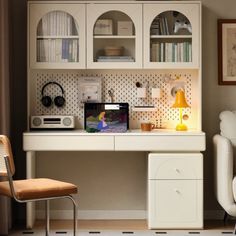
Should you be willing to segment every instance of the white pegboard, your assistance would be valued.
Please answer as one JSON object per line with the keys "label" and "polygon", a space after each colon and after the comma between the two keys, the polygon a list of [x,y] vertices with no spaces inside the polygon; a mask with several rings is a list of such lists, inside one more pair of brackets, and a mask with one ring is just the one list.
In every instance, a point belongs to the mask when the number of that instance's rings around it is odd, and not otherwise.
{"label": "white pegboard", "polygon": [[[77,90],[78,92],[77,85],[78,76],[77,74],[67,73],[53,73],[55,74],[49,73],[51,74],[43,73],[37,73],[36,76],[36,109],[35,114],[38,115],[73,115],[77,116],[78,114],[78,95]],[[60,108],[57,107],[53,104],[51,107],[47,108],[43,106],[41,102],[42,96],[41,92],[42,90],[43,85],[50,81],[55,81],[61,85],[63,87],[64,91],[64,97],[66,101],[64,106]],[[48,86],[44,89],[44,95],[49,96],[50,96],[53,101],[56,96],[62,96],[62,93],[60,89],[57,85],[53,84]]]}
{"label": "white pegboard", "polygon": [[[35,73],[35,79],[36,93],[35,102],[36,106],[31,113],[37,115],[47,114],[60,115],[74,115],[78,117],[80,124],[83,124],[83,110],[79,105],[78,97],[80,91],[78,91],[78,80],[80,77],[91,76],[97,76],[102,78],[102,102],[111,102],[108,92],[111,87],[114,91],[114,102],[128,102],[130,107],[130,119],[131,127],[134,127],[142,121],[155,121],[158,126],[167,126],[162,124],[179,120],[179,113],[178,109],[170,108],[174,101],[170,94],[170,83],[165,82],[164,78],[167,76],[172,79],[179,75],[185,82],[185,92],[187,101],[190,106],[192,105],[193,78],[191,72],[185,73],[179,73],[177,74],[173,72],[166,74],[151,70],[137,71],[97,71],[92,70],[90,71],[77,71],[68,73],[66,72],[54,72],[56,73],[39,72]],[[41,97],[42,99],[41,90],[43,85],[50,81],[55,81],[62,85],[65,92],[66,105],[61,108],[56,107],[55,105],[49,108],[44,107],[41,103]],[[136,94],[137,90],[135,85],[137,81],[144,85],[148,81],[148,90],[146,98],[137,98]],[[148,105],[153,105],[157,107],[156,112],[138,112],[132,111],[132,106],[137,106]],[[45,90],[45,95],[49,95],[53,98],[61,94],[60,88],[54,85],[49,85]],[[161,98],[157,99],[155,98],[151,98],[151,87],[157,87],[161,88]],[[192,111],[191,107],[183,110],[191,119]]]}

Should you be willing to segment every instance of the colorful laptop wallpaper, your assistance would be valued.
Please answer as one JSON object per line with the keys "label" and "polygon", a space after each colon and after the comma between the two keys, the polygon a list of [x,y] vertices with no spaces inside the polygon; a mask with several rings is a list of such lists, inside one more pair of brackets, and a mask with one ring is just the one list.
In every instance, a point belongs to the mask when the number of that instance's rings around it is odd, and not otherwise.
{"label": "colorful laptop wallpaper", "polygon": [[113,133],[117,133],[126,132],[129,128],[128,124],[129,120],[128,115],[129,114],[128,103],[85,103],[85,108],[84,112],[85,116],[85,130],[88,132],[98,132]]}

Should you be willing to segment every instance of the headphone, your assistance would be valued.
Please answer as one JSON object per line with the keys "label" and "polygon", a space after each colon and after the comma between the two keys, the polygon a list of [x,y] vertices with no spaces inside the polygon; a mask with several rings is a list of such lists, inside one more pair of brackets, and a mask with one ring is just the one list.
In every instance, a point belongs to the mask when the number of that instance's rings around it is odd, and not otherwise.
{"label": "headphone", "polygon": [[[54,100],[54,103],[57,107],[62,107],[64,105],[65,101],[64,94],[64,90],[60,84],[56,82],[51,81],[51,82],[46,83],[42,88],[41,92],[42,96],[42,97],[41,101],[44,106],[46,107],[50,107],[52,104]],[[61,90],[62,95],[60,96],[56,96],[53,101],[53,99],[49,96],[44,95],[44,91],[47,86],[52,84],[53,86],[54,84],[58,86]]]}

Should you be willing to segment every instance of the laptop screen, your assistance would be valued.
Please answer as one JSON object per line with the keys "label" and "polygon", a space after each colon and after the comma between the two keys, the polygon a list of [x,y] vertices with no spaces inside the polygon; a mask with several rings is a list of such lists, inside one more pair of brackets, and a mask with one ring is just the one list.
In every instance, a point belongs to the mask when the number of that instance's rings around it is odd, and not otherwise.
{"label": "laptop screen", "polygon": [[85,122],[84,126],[86,131],[89,132],[106,132],[115,133],[126,132],[129,128],[129,104],[127,103],[85,103],[84,110],[84,116]]}

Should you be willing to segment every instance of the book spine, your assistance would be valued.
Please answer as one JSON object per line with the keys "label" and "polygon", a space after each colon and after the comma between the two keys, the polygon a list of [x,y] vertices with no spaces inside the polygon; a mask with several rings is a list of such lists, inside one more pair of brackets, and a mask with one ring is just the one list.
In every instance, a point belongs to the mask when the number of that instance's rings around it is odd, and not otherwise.
{"label": "book spine", "polygon": [[165,28],[166,30],[166,34],[169,35],[169,31],[168,22],[166,17],[164,17]]}
{"label": "book spine", "polygon": [[172,43],[171,47],[172,45],[172,62],[175,62],[175,43]]}
{"label": "book spine", "polygon": [[160,43],[158,43],[160,42],[156,43],[156,53],[155,51],[156,55],[156,62],[159,62],[160,60]]}
{"label": "book spine", "polygon": [[189,43],[189,61],[192,62],[192,45],[193,44]]}
{"label": "book spine", "polygon": [[154,43],[152,43],[151,52],[151,59],[150,57],[151,62],[156,62],[156,44]]}
{"label": "book spine", "polygon": [[37,49],[36,54],[37,52],[36,57],[37,62],[40,62],[40,41],[41,40],[37,39]]}
{"label": "book spine", "polygon": [[174,43],[175,57],[174,61],[177,62],[178,62],[178,56],[177,43]]}

